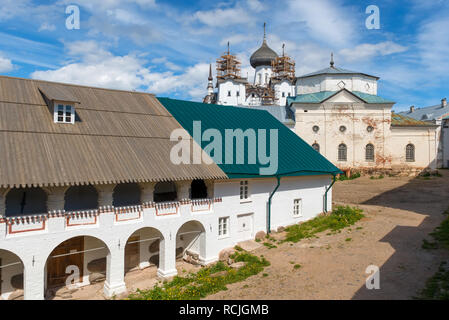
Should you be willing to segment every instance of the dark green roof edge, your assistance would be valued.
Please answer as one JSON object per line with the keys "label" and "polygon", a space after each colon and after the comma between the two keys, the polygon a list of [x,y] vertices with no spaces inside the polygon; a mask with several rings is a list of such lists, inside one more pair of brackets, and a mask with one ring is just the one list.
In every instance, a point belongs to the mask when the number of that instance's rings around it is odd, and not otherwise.
{"label": "dark green roof edge", "polygon": [[[338,91],[323,91],[312,93],[298,95],[294,97],[287,97],[287,105],[291,105],[293,103],[319,104],[327,100],[341,92],[345,91],[349,93],[368,104],[394,104],[395,102],[384,98],[377,95],[373,95],[365,93],[358,91],[351,91],[346,89],[342,89]],[[301,98],[301,100],[297,99]]]}

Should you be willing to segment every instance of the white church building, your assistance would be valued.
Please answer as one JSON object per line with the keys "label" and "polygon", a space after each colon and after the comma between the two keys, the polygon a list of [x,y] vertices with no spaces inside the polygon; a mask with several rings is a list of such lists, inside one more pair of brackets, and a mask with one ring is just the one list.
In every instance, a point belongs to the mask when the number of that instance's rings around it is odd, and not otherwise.
{"label": "white church building", "polygon": [[255,78],[251,81],[240,76],[240,63],[235,56],[227,52],[217,62],[217,72],[216,93],[214,89],[211,69],[209,76],[208,93],[203,102],[221,105],[231,105],[267,111],[286,126],[292,130],[335,165],[346,172],[359,171],[414,175],[426,170],[431,170],[449,166],[449,146],[447,117],[449,113],[444,98],[441,106],[434,107],[430,110],[395,114],[392,110],[395,103],[378,95],[378,85],[379,77],[360,72],[347,70],[336,66],[332,55],[329,67],[312,73],[295,77],[295,62],[283,52],[281,57],[269,47],[264,33],[263,45],[251,55],[250,62],[255,69]]}
{"label": "white church building", "polygon": [[[220,251],[255,236],[260,231],[268,231],[307,220],[332,209],[332,185],[339,170],[300,138],[265,111],[222,106],[159,98],[147,93],[112,90],[0,76],[0,251],[0,299],[38,299],[51,298],[52,289],[68,285],[74,290],[95,281],[104,281],[104,295],[109,297],[126,291],[125,275],[129,270],[155,268],[160,279],[177,275],[180,259],[191,257],[203,265],[217,261]],[[270,175],[261,175],[259,170],[267,165],[266,161],[238,164],[216,161],[217,154],[200,164],[173,163],[170,152],[180,142],[170,136],[176,130],[184,131],[192,148],[205,147],[192,130],[192,121],[201,121],[203,131],[213,129],[222,132],[239,129],[270,130],[277,132],[277,144],[270,145],[270,153],[276,149],[276,170]],[[222,153],[225,158],[234,152],[226,148]]]}

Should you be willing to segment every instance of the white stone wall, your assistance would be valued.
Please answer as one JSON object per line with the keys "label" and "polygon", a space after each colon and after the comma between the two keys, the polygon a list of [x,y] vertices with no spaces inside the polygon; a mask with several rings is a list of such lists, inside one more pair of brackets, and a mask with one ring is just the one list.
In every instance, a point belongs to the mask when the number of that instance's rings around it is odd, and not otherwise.
{"label": "white stone wall", "polygon": [[[303,94],[314,93],[322,91],[340,91],[343,87],[350,91],[358,91],[374,95],[377,95],[377,80],[374,78],[361,75],[318,75],[311,77],[297,79],[296,88],[297,94]],[[344,82],[344,85],[340,82]]]}
{"label": "white stone wall", "polygon": [[[170,215],[158,216],[154,207],[143,208],[141,214],[136,214],[135,210],[128,210],[118,215],[110,210],[101,211],[96,215],[82,215],[76,218],[76,223],[70,224],[66,215],[47,216],[44,224],[41,220],[32,223],[19,231],[30,230],[25,232],[10,233],[8,229],[12,219],[3,219],[0,223],[0,251],[2,262],[11,260],[8,251],[16,254],[24,266],[24,285],[25,299],[43,299],[46,283],[46,262],[51,252],[61,243],[73,237],[85,236],[85,250],[106,246],[107,250],[86,252],[84,256],[84,275],[82,284],[89,284],[89,273],[86,265],[91,261],[107,256],[107,266],[104,290],[107,296],[120,293],[126,290],[124,279],[125,247],[129,237],[137,232],[141,239],[160,235],[160,254],[158,276],[167,277],[176,275],[176,248],[181,246],[199,254],[200,261],[205,264],[216,261],[221,250],[233,246],[239,241],[253,238],[256,232],[267,229],[267,204],[269,195],[276,187],[276,179],[253,179],[249,181],[251,199],[240,202],[240,180],[215,181],[213,193],[217,200],[207,207],[199,205],[195,207],[189,202],[180,202]],[[312,218],[323,211],[325,190],[331,182],[331,176],[282,177],[279,191],[273,196],[271,229],[288,225]],[[218,237],[218,219],[226,216],[230,217],[229,237]],[[148,266],[148,246],[152,243],[141,243],[141,268]],[[241,233],[239,224],[242,220],[238,215],[253,215],[244,221],[252,223],[252,230]],[[302,198],[302,217],[293,217],[293,199]],[[1,273],[5,284],[9,282],[9,277],[20,271],[11,269],[11,273]],[[112,192],[113,187],[104,187],[102,196],[103,202],[110,198],[107,191]],[[331,210],[331,190],[328,197],[328,209]],[[5,285],[2,289],[2,294],[8,294],[9,288]]]}
{"label": "white stone wall", "polygon": [[[224,105],[245,105],[246,97],[246,86],[242,83],[236,82],[232,80],[228,80],[223,82],[218,85],[218,103]],[[229,91],[231,92],[231,96],[227,96]],[[237,96],[237,92],[239,92],[239,96]]]}
{"label": "white stone wall", "polygon": [[285,106],[287,101],[288,96],[295,96],[295,86],[290,84],[289,81],[285,80],[275,85],[274,84],[275,94],[275,95],[277,99],[277,104],[281,106]]}

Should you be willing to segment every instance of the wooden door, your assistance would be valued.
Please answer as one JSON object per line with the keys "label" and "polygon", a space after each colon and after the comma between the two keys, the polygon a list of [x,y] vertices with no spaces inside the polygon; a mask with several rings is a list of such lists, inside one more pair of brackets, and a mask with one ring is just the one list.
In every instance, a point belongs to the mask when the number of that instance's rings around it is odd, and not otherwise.
{"label": "wooden door", "polygon": [[139,244],[140,237],[138,236],[133,236],[131,237],[130,237],[126,245],[125,250],[125,273],[134,268],[138,267],[138,266],[140,262],[140,242]]}
{"label": "wooden door", "polygon": [[47,263],[47,273],[48,277],[47,282],[48,287],[54,287],[65,286],[66,278],[71,274],[66,274],[66,268],[71,265],[74,265],[78,267],[80,274],[80,278],[77,282],[81,280],[83,276],[83,269],[84,253],[75,253],[84,251],[84,237],[76,237],[62,243],[51,253]]}

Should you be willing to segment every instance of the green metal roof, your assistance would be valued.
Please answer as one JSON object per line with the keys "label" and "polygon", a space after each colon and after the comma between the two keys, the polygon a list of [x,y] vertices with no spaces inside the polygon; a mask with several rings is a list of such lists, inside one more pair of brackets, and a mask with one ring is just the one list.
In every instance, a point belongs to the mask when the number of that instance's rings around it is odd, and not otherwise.
{"label": "green metal roof", "polygon": [[421,121],[407,116],[401,115],[403,114],[392,113],[391,118],[391,125],[394,126],[418,126],[429,127],[436,126],[436,125],[429,122]]}
{"label": "green metal roof", "polygon": [[367,94],[362,92],[356,91],[350,91],[346,89],[343,89],[338,91],[323,91],[314,93],[304,94],[298,95],[294,97],[288,97],[286,102],[290,105],[292,103],[321,103],[342,91],[346,91],[354,95],[366,103],[373,104],[394,103],[394,102],[381,97],[376,95]]}
{"label": "green metal roof", "polygon": [[[175,118],[181,125],[195,140],[204,149],[210,142],[202,142],[193,134],[193,121],[201,121],[201,132],[210,129],[216,129],[221,133],[224,145],[225,129],[238,130],[254,129],[257,134],[257,129],[267,129],[267,141],[266,146],[267,154],[271,154],[269,129],[277,129],[278,135],[278,169],[276,174],[263,176],[263,177],[312,175],[341,173],[341,171],[304,141],[265,110],[254,110],[246,108],[208,104],[164,98],[158,98],[161,103]],[[261,177],[259,169],[268,166],[260,163],[258,158],[256,164],[248,164],[247,149],[247,141],[245,147],[244,164],[235,164],[236,149],[234,145],[234,164],[225,164],[225,158],[230,149],[223,147],[222,162],[216,164],[231,178],[238,178]],[[256,154],[259,150],[257,145]]]}

